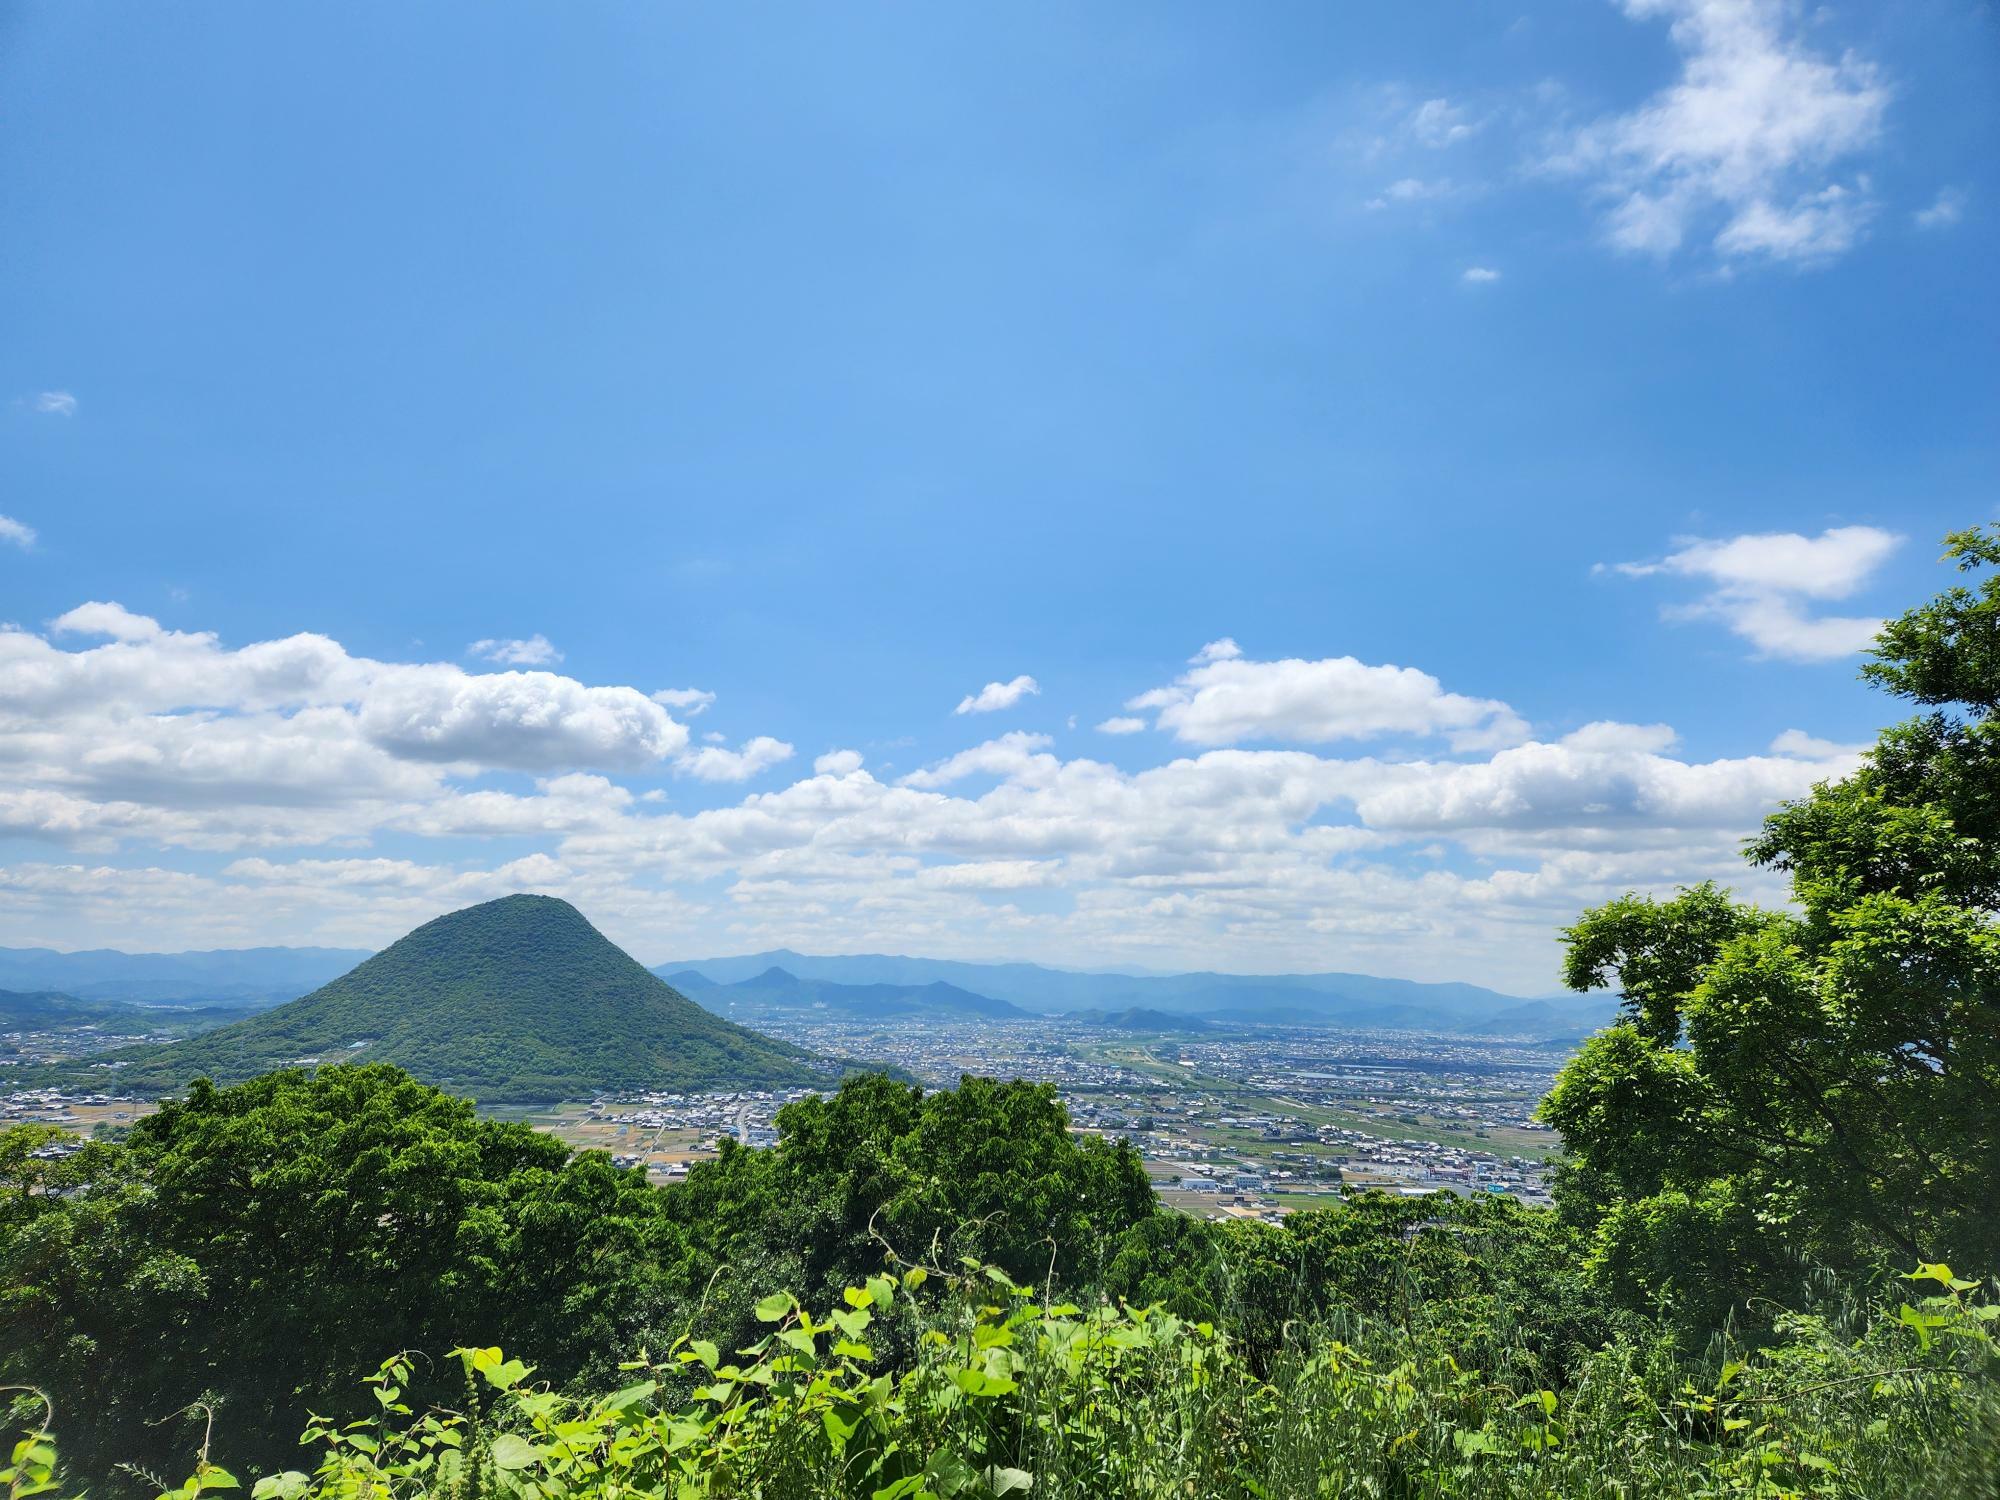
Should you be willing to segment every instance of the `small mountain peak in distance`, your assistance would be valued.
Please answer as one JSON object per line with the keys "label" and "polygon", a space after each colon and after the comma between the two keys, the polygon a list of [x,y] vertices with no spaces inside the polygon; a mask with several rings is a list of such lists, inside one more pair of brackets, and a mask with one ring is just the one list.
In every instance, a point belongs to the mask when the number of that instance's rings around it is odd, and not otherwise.
{"label": "small mountain peak in distance", "polygon": [[838,1068],[801,1048],[756,1033],[707,1012],[609,941],[567,900],[519,893],[436,917],[310,995],[180,1043],[125,1049],[91,1059],[90,1082],[145,1093],[177,1088],[199,1074],[230,1082],[277,1067],[352,1060],[391,1062],[425,1081],[490,1102],[544,1101],[650,1089],[683,1090],[816,1084],[837,1076]]}

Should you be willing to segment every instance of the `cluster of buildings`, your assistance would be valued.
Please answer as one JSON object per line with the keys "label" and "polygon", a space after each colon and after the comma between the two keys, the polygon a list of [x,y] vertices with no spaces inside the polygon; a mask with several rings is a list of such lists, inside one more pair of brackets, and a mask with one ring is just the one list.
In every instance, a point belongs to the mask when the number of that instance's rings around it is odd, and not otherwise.
{"label": "cluster of buildings", "polygon": [[[684,1175],[688,1156],[712,1153],[726,1136],[745,1146],[766,1147],[776,1143],[775,1115],[787,1104],[806,1096],[810,1089],[724,1091],[708,1093],[645,1092],[628,1099],[595,1101],[573,1116],[573,1130],[587,1142],[608,1130],[629,1144],[627,1149],[613,1151],[614,1162],[623,1167],[652,1162],[667,1176]],[[669,1132],[683,1137],[677,1161],[663,1162],[657,1147]],[[690,1143],[684,1139],[689,1132],[696,1138]]]}
{"label": "cluster of buildings", "polygon": [[[1247,1027],[1228,1032],[1152,1038],[1066,1020],[1042,1026],[976,1019],[868,1022],[833,1015],[764,1022],[770,1032],[829,1055],[898,1067],[931,1087],[949,1087],[969,1073],[1050,1084],[1060,1092],[1076,1130],[1131,1141],[1167,1202],[1209,1216],[1268,1217],[1370,1188],[1407,1193],[1505,1193],[1534,1204],[1547,1203],[1547,1129],[1533,1115],[1566,1055],[1558,1048],[1422,1034],[1337,1032],[1314,1028]],[[575,1146],[608,1150],[621,1166],[646,1166],[658,1181],[673,1181],[727,1138],[755,1148],[776,1143],[776,1113],[807,1089],[645,1094],[564,1110],[548,1123]],[[85,1129],[108,1118],[133,1119],[131,1100],[32,1090],[0,1097],[0,1124],[33,1118]]]}

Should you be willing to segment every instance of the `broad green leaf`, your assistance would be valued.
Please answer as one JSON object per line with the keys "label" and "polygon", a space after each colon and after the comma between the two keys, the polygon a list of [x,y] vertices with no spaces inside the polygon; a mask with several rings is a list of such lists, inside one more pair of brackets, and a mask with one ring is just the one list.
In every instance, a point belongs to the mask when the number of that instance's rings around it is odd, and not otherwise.
{"label": "broad green leaf", "polygon": [[496,1468],[510,1471],[523,1469],[535,1464],[541,1456],[539,1450],[518,1435],[509,1433],[495,1438],[490,1449],[491,1460]]}

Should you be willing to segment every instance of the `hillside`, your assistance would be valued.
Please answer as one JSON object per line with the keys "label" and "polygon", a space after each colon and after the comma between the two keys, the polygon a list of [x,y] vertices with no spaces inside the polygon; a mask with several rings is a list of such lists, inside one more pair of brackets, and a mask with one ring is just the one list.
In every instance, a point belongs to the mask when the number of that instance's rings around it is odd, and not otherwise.
{"label": "hillside", "polygon": [[114,1003],[86,1001],[65,993],[50,991],[24,992],[0,989],[0,1030],[25,1030],[57,1026],[72,1026],[95,1023],[121,1013],[125,1008]]}
{"label": "hillside", "polygon": [[667,982],[720,1015],[794,1014],[810,1010],[860,1020],[924,1017],[973,1018],[995,1020],[1027,1020],[1033,1014],[1014,1005],[940,981],[916,985],[884,983],[850,984],[805,979],[775,965],[755,976],[729,984],[717,984],[695,970],[681,970],[666,976]]}
{"label": "hillside", "polygon": [[553,898],[518,894],[456,912],[427,923],[341,977],[300,999],[187,1041],[108,1052],[79,1074],[104,1087],[103,1064],[119,1064],[118,1084],[139,1093],[172,1090],[202,1073],[221,1081],[241,1079],[289,1063],[355,1060],[392,1062],[421,1079],[486,1102],[554,1100],[628,1089],[682,1089],[809,1084],[829,1079],[836,1069],[800,1048],[762,1036],[712,1015],[646,970],[599,933],[572,905]]}
{"label": "hillside", "polygon": [[207,1029],[241,1018],[250,1007],[206,1006],[144,1006],[106,999],[83,998],[56,991],[21,992],[0,989],[0,1031],[64,1031],[91,1026],[113,1035],[182,1034]]}

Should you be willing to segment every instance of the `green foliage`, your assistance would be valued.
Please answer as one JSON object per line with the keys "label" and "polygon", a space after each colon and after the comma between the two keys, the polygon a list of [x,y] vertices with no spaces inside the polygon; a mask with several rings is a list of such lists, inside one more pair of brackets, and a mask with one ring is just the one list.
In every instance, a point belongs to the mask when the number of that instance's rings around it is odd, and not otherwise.
{"label": "green foliage", "polygon": [[[1798,1285],[1797,1261],[1853,1267],[1921,1256],[1991,1267],[2000,1257],[2000,975],[2000,576],[1988,576],[1977,593],[1957,587],[1883,627],[1867,677],[1935,711],[1884,732],[1861,769],[1774,813],[1748,850],[1754,862],[1789,873],[1797,914],[1757,912],[1704,885],[1664,902],[1629,896],[1588,913],[1568,931],[1567,977],[1577,989],[1615,984],[1627,1004],[1624,1022],[1594,1037],[1567,1068],[1543,1108],[1570,1155],[1560,1201],[1595,1236],[1590,1266],[1635,1305],[1667,1300],[1689,1327],[1703,1328],[1751,1294]],[[1966,570],[2000,562],[2000,529],[1955,534],[1947,552]]]}
{"label": "green foliage", "polygon": [[380,1064],[282,1072],[225,1090],[202,1082],[138,1126],[124,1147],[93,1145],[56,1164],[35,1159],[36,1127],[0,1133],[0,1377],[33,1380],[98,1418],[75,1455],[100,1471],[110,1457],[154,1461],[185,1448],[181,1424],[147,1425],[203,1400],[226,1413],[233,1432],[270,1441],[298,1418],[302,1392],[337,1390],[386,1343],[422,1346],[456,1335],[511,1340],[565,1375],[585,1368],[594,1355],[646,1336],[664,1303],[656,1267],[679,1258],[679,1239],[642,1174],[614,1170],[603,1155],[578,1155],[528,1127],[478,1120],[469,1105]]}
{"label": "green foliage", "polygon": [[[199,1497],[249,1485],[252,1500],[561,1500],[572,1495],[1101,1496],[1960,1495],[1992,1486],[2000,1426],[1990,1307],[1944,1266],[1924,1266],[1888,1317],[1858,1318],[1837,1301],[1781,1317],[1751,1344],[1690,1345],[1600,1296],[1607,1277],[1648,1285],[1661,1264],[1583,1266],[1591,1236],[1558,1216],[1497,1199],[1363,1197],[1273,1225],[1211,1225],[1156,1210],[1130,1151],[1074,1135],[1049,1089],[972,1079],[946,1095],[867,1078],[783,1112],[777,1148],[733,1151],[668,1191],[518,1126],[479,1121],[468,1105],[380,1065],[285,1072],[222,1090],[203,1083],[116,1145],[48,1158],[46,1128],[0,1133],[0,1373],[53,1392],[72,1474],[93,1477],[92,1493]],[[1692,1258],[1719,1241],[1703,1217],[1734,1206],[1657,1194],[1612,1207],[1659,1221],[1629,1242]],[[33,1485],[58,1476],[40,1416],[14,1465]],[[398,1353],[356,1390],[381,1347],[440,1351],[456,1342],[457,1360]],[[194,1452],[189,1480],[137,1490],[134,1473],[179,1472]],[[614,1369],[612,1350],[664,1349]],[[1711,1259],[1700,1276],[1728,1285],[1732,1269]],[[314,1459],[283,1440],[303,1426]]]}
{"label": "green foliage", "polygon": [[[1845,1332],[1819,1316],[1790,1316],[1762,1350],[1722,1349],[1704,1364],[1668,1362],[1629,1340],[1608,1343],[1560,1390],[1504,1368],[1474,1366],[1439,1333],[1356,1316],[1289,1328],[1269,1374],[1253,1370],[1225,1332],[1154,1309],[1048,1302],[1002,1272],[968,1261],[955,1268],[911,1267],[849,1287],[821,1313],[782,1291],[760,1300],[758,1337],[732,1352],[690,1336],[626,1364],[612,1391],[562,1392],[494,1345],[456,1349],[462,1395],[424,1410],[414,1396],[416,1360],[392,1355],[366,1381],[362,1417],[310,1419],[303,1440],[317,1460],[257,1479],[251,1500],[463,1500],[615,1500],[619,1497],[817,1496],[877,1500],[997,1497],[1270,1500],[1324,1496],[1522,1497],[1737,1496],[1934,1500],[1988,1493],[1997,1478],[1995,1308],[1943,1265],[1919,1267],[1897,1312]],[[238,1482],[202,1457],[192,1478],[160,1499],[190,1500]],[[45,1429],[18,1448],[47,1467],[55,1456]],[[915,1351],[893,1366],[877,1350],[887,1342]]]}
{"label": "green foliage", "polygon": [[91,1059],[94,1068],[50,1077],[106,1079],[94,1064],[118,1064],[118,1086],[151,1093],[182,1087],[197,1075],[232,1082],[310,1058],[325,1063],[354,1060],[391,1062],[425,1081],[490,1102],[557,1100],[625,1090],[777,1086],[822,1082],[838,1071],[804,1050],[727,1022],[694,1005],[602,936],[568,902],[519,894],[436,918],[311,995],[183,1042],[123,1049]]}
{"label": "green foliage", "polygon": [[1588,1240],[1556,1216],[1502,1197],[1405,1197],[1367,1192],[1337,1207],[1295,1212],[1277,1226],[1250,1221],[1214,1225],[1173,1214],[1152,1215],[1125,1232],[1107,1265],[1102,1285],[1107,1293],[1134,1306],[1157,1306],[1186,1317],[1227,1326],[1244,1358],[1259,1371],[1274,1368],[1287,1329],[1360,1314],[1451,1340],[1462,1358],[1490,1362],[1504,1345],[1555,1379],[1626,1321],[1576,1272]]}
{"label": "green foliage", "polygon": [[1051,1086],[967,1077],[956,1090],[927,1093],[876,1074],[849,1079],[832,1097],[810,1096],[779,1111],[779,1144],[768,1152],[725,1147],[719,1161],[698,1165],[668,1197],[668,1214],[684,1230],[694,1253],[684,1272],[705,1285],[719,1267],[729,1266],[734,1286],[717,1289],[710,1305],[745,1312],[742,1287],[782,1280],[816,1295],[833,1293],[881,1263],[885,1249],[911,1258],[942,1253],[976,1255],[1024,1281],[1041,1281],[1053,1270],[1068,1282],[1095,1277],[1103,1245],[1156,1210],[1142,1164],[1130,1146],[1070,1134],[1066,1113]]}

